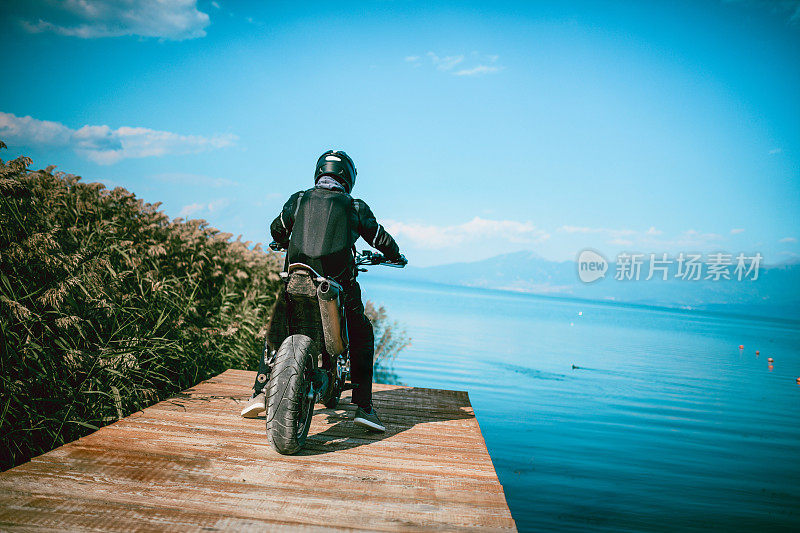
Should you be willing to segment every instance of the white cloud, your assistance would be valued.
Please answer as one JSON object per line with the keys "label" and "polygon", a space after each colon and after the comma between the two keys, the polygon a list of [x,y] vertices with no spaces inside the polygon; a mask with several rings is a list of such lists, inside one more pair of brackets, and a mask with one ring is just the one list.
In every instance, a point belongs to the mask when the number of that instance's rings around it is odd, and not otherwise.
{"label": "white cloud", "polygon": [[184,206],[179,213],[179,216],[183,218],[188,218],[197,214],[218,212],[230,205],[230,200],[226,198],[220,198],[207,203],[194,203]]}
{"label": "white cloud", "polygon": [[29,0],[34,8],[42,14],[38,20],[21,20],[22,27],[32,33],[50,32],[60,35],[88,39],[95,38],[129,36],[153,37],[171,40],[181,40],[202,37],[206,35],[205,29],[210,23],[209,15],[197,10],[197,0],[66,0],[58,3],[45,0]]}
{"label": "white cloud", "polygon": [[681,248],[686,250],[703,249],[711,245],[715,245],[724,239],[722,235],[711,233],[706,233],[691,229],[681,233],[674,237],[670,238],[665,238],[661,237],[663,232],[651,233],[649,230],[642,235],[634,231],[630,238],[638,245],[648,246],[651,249],[657,249],[664,250],[677,248]]}
{"label": "white cloud", "polygon": [[472,61],[478,61],[477,65],[459,70],[453,73],[458,76],[472,76],[483,75],[498,72],[504,68],[496,64],[499,58],[498,55],[479,54],[478,52],[472,52],[471,57]]}
{"label": "white cloud", "polygon": [[211,4],[214,8],[219,9],[220,9],[220,4],[218,2],[214,1],[212,1]]}
{"label": "white cloud", "polygon": [[467,243],[490,242],[500,240],[520,244],[544,242],[550,235],[530,222],[522,222],[507,220],[492,220],[476,217],[471,220],[462,224],[445,226],[389,221],[385,224],[386,230],[402,242],[409,242],[422,248],[433,249],[451,247]]}
{"label": "white cloud", "polygon": [[690,229],[682,233],[679,237],[672,241],[666,241],[662,244],[668,245],[687,246],[703,246],[721,241],[724,238],[720,235],[715,233],[705,233],[692,229]]}
{"label": "white cloud", "polygon": [[724,239],[721,235],[713,233],[705,233],[692,229],[683,232],[672,238],[663,238],[663,231],[659,230],[652,226],[647,231],[637,231],[629,229],[617,229],[598,227],[589,227],[565,225],[558,228],[559,232],[578,235],[595,235],[602,238],[607,238],[606,242],[612,245],[629,247],[634,246],[640,246],[655,250],[660,249],[666,250],[675,248],[692,249],[700,249],[717,244]]}
{"label": "white cloud", "polygon": [[792,237],[787,237],[780,239],[779,243],[797,243],[798,241],[796,238]]}
{"label": "white cloud", "polygon": [[604,229],[600,228],[581,227],[577,226],[565,225],[558,229],[567,233],[579,233],[584,234],[595,233],[599,233],[605,231]]}
{"label": "white cloud", "polygon": [[57,122],[37,120],[29,116],[19,117],[12,114],[0,112],[0,136],[5,140],[23,139],[32,144],[47,146],[60,146],[68,144],[74,131]]}
{"label": "white cloud", "polygon": [[769,152],[767,152],[771,155],[774,155],[782,153],[782,148],[776,148],[769,150]]}
{"label": "white cloud", "polygon": [[481,75],[500,71],[500,67],[483,65],[479,65],[474,67],[457,71],[454,75],[461,76],[468,76]]}
{"label": "white cloud", "polygon": [[86,125],[77,130],[73,130],[60,123],[35,119],[29,116],[19,117],[13,114],[0,112],[0,137],[7,141],[15,141],[23,144],[67,147],[95,162],[104,165],[116,163],[122,159],[194,153],[233,145],[237,139],[236,135],[224,134],[207,137],[192,135],[185,135],[139,127],[121,127],[113,130],[108,126]]}
{"label": "white cloud", "polygon": [[428,56],[431,60],[438,70],[446,71],[450,70],[460,63],[464,61],[464,56],[460,55],[440,57],[433,52],[428,52]]}
{"label": "white cloud", "polygon": [[659,230],[658,230],[653,226],[652,226],[647,230],[646,235],[655,236],[657,236],[663,234],[663,231]]}
{"label": "white cloud", "polygon": [[208,203],[208,208],[209,212],[216,212],[221,210],[230,205],[230,201],[226,198],[221,198]]}
{"label": "white cloud", "polygon": [[705,233],[694,230],[687,230],[672,238],[661,239],[651,238],[646,238],[641,241],[651,249],[661,251],[666,251],[672,249],[678,249],[683,251],[702,250],[707,249],[711,246],[718,246],[720,242],[724,240],[723,236],[715,233]]}
{"label": "white cloud", "polygon": [[204,210],[207,204],[199,203],[195,203],[184,206],[179,213],[179,217],[187,218],[191,216],[196,213],[200,212]]}
{"label": "white cloud", "polygon": [[[505,67],[496,64],[499,58],[499,55],[493,55],[481,54],[474,52],[468,56],[462,54],[441,56],[432,51],[428,51],[426,57],[430,60],[430,64],[440,71],[447,72],[456,76],[472,76],[483,75],[498,72]],[[416,67],[422,64],[420,61],[422,57],[415,55],[405,56],[405,61]]]}
{"label": "white cloud", "polygon": [[574,234],[574,233],[583,234],[606,234],[612,237],[619,237],[633,235],[637,232],[629,229],[617,229],[585,227],[578,226],[564,225],[559,228],[559,231]]}
{"label": "white cloud", "polygon": [[734,228],[730,230],[730,233],[733,235],[740,234],[746,231],[745,230],[744,228],[743,228]]}
{"label": "white cloud", "polygon": [[631,246],[633,245],[633,241],[627,239],[615,238],[609,241],[608,240],[609,244],[620,246]]}

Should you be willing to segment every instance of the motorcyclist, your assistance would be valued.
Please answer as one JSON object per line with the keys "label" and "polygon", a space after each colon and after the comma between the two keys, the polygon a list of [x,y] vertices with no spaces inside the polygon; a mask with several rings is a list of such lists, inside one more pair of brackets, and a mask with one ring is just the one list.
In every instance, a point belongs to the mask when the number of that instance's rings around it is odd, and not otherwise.
{"label": "motorcyclist", "polygon": [[[405,259],[391,235],[379,224],[365,201],[350,197],[357,172],[352,160],[344,151],[328,150],[319,157],[315,170],[313,188],[292,194],[270,226],[272,237],[282,247],[287,248],[286,263],[305,263],[319,273],[340,283],[344,291],[344,304],[349,333],[351,377],[354,386],[352,400],[357,406],[354,422],[371,430],[381,432],[386,431],[372,404],[372,384],[374,349],[374,336],[371,323],[365,315],[354,257],[355,243],[360,236],[389,260],[405,265]],[[241,413],[245,417],[255,417],[265,411],[265,396],[263,390],[269,378],[268,348],[261,363],[254,387],[253,397]]]}

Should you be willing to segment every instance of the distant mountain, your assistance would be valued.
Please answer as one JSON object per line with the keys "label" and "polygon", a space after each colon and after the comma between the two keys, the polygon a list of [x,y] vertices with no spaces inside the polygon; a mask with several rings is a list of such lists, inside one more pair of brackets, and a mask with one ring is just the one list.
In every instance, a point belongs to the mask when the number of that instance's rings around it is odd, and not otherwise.
{"label": "distant mountain", "polygon": [[[746,315],[800,319],[800,264],[796,263],[760,267],[758,280],[687,281],[672,277],[665,281],[657,277],[649,281],[645,281],[649,268],[647,261],[642,266],[641,280],[621,281],[614,279],[617,264],[611,263],[604,279],[588,284],[581,282],[578,277],[576,261],[553,262],[543,258],[532,252],[518,252],[493,257],[482,261],[444,265],[424,268],[408,266],[402,278],[452,285],[515,291],[536,294],[704,310],[722,311]],[[674,265],[669,276],[674,276]]]}

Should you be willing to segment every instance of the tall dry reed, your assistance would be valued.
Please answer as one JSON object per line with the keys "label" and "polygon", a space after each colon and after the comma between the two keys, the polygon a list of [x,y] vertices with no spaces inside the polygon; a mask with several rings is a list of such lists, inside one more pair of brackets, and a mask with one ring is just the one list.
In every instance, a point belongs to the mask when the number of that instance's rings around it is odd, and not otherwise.
{"label": "tall dry reed", "polygon": [[172,221],[158,209],[158,204],[147,204],[122,188],[108,190],[99,183],[83,184],[79,177],[47,170],[28,172],[29,158],[19,158],[6,164],[0,159],[0,434],[2,438],[0,469],[8,468],[232,367],[255,368],[262,344],[263,332],[278,284],[279,258],[212,228],[202,220]]}
{"label": "tall dry reed", "polygon": [[[29,172],[30,158],[21,157],[7,163],[0,159],[0,470],[9,468],[193,385],[228,368],[255,369],[262,347],[265,326],[278,288],[281,257],[210,227],[204,220],[171,220],[153,204],[145,203],[123,188],[107,189],[100,183],[82,183],[79,177],[47,169]],[[390,362],[409,341],[396,324],[388,321],[384,308],[366,304],[376,332],[376,379],[396,382]]]}

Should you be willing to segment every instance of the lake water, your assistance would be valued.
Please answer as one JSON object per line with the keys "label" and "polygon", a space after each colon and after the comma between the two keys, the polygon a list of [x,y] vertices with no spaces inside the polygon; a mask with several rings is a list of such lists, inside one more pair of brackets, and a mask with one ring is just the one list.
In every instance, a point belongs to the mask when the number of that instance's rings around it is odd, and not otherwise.
{"label": "lake water", "polygon": [[495,291],[376,279],[367,274],[361,277],[365,298],[385,305],[391,318],[403,325],[414,343],[397,357],[393,370],[402,383],[413,386],[467,390],[511,510],[520,530],[571,530],[642,531],[690,529],[731,531],[800,530],[800,384],[800,324],[630,306],[582,302]]}

